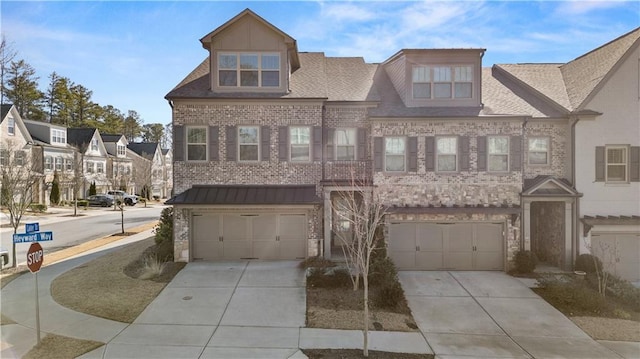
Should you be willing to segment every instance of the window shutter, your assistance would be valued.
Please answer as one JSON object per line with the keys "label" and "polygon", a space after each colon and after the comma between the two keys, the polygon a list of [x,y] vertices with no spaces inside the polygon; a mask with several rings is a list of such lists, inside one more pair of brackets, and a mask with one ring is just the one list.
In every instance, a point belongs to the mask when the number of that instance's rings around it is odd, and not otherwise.
{"label": "window shutter", "polygon": [[280,126],[278,132],[279,130],[278,137],[278,158],[280,162],[287,162],[289,159],[288,148],[289,150],[289,127],[285,126]]}
{"label": "window shutter", "polygon": [[219,161],[219,126],[209,126],[209,161]]}
{"label": "window shutter", "polygon": [[227,126],[226,129],[226,161],[236,161],[237,155],[237,131],[236,126]]}
{"label": "window shutter", "polygon": [[333,161],[335,156],[335,153],[333,144],[335,132],[335,129],[329,128],[325,128],[323,133],[325,148],[325,161]]}
{"label": "window shutter", "polygon": [[460,171],[468,171],[470,168],[470,152],[469,137],[465,136],[458,136],[458,156],[459,162],[458,166]]}
{"label": "window shutter", "polygon": [[417,144],[417,137],[408,137],[408,143],[407,141],[408,147],[408,171],[411,172],[417,172],[418,168],[417,163],[417,151],[418,153]]}
{"label": "window shutter", "polygon": [[366,129],[362,128],[358,128],[357,131],[357,160],[362,161],[366,159],[367,146]]}
{"label": "window shutter", "polygon": [[374,171],[383,171],[383,138],[381,137],[375,137],[374,140]]}
{"label": "window shutter", "polygon": [[173,128],[173,161],[184,161],[185,138],[184,137],[184,126],[178,125],[174,125]]}
{"label": "window shutter", "polygon": [[630,182],[640,182],[640,147],[630,147]]}
{"label": "window shutter", "polygon": [[313,161],[322,161],[322,128],[318,126],[314,126],[312,129],[313,146],[312,150],[313,156]]}
{"label": "window shutter", "polygon": [[595,182],[605,182],[605,146],[597,146],[595,153]]}
{"label": "window shutter", "polygon": [[511,136],[510,141],[510,171],[522,171],[522,136]]}
{"label": "window shutter", "polygon": [[261,161],[266,161],[267,163],[270,159],[270,145],[271,141],[270,136],[270,127],[268,126],[262,126],[261,129]]}
{"label": "window shutter", "polygon": [[425,163],[426,171],[435,171],[435,137],[431,136],[427,136],[426,138],[425,136]]}
{"label": "window shutter", "polygon": [[480,171],[486,171],[487,169],[487,147],[486,145],[487,141],[486,136],[478,136],[477,139],[477,156],[478,154],[477,163],[477,170]]}

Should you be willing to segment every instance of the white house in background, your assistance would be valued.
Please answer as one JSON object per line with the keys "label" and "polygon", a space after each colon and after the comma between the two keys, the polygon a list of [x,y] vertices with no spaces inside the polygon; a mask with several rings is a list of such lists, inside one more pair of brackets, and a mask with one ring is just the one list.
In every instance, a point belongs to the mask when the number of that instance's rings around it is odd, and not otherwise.
{"label": "white house in background", "polygon": [[37,186],[37,191],[34,191],[34,201],[43,204],[50,205],[50,195],[54,176],[57,172],[59,182],[60,198],[61,201],[68,201],[73,200],[73,190],[76,179],[77,151],[67,143],[67,127],[38,121],[24,120],[24,123],[34,141],[33,154],[38,167],[38,171],[44,174]]}
{"label": "white house in background", "polygon": [[105,193],[110,189],[116,188],[107,175],[107,162],[108,154],[98,130],[94,128],[68,128],[67,133],[68,137],[67,142],[78,150],[82,159],[84,170],[84,182],[81,188],[80,198],[87,196],[91,183],[96,182],[96,193]]}
{"label": "white house in background", "polygon": [[172,196],[173,192],[173,153],[171,149],[162,149],[162,154],[164,158],[164,174],[165,190],[165,194],[163,198]]}
{"label": "white house in background", "polygon": [[[160,198],[165,198],[167,195],[167,191],[165,177],[165,165],[163,153],[159,143],[129,143],[128,148],[140,156],[150,161],[151,166],[147,171],[150,178],[148,182],[151,188],[151,195]],[[139,187],[139,191],[141,191],[143,187]],[[137,186],[142,186],[139,182]]]}
{"label": "white house in background", "polygon": [[107,164],[107,175],[114,188],[122,189],[128,193],[135,193],[136,187],[133,178],[133,161],[127,154],[127,146],[129,143],[124,135],[116,134],[101,134],[102,140],[109,156]]}

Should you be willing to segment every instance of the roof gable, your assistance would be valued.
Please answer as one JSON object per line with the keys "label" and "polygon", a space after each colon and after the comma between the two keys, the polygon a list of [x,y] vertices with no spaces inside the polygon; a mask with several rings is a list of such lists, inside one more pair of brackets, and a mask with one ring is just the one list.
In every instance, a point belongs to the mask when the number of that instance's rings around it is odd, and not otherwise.
{"label": "roof gable", "polygon": [[[14,105],[8,104],[3,104],[1,107],[1,112],[0,123],[4,123],[5,119],[10,117],[14,120],[15,132],[16,136],[19,132],[25,143],[33,143],[33,139],[28,130],[17,109]],[[4,131],[0,131],[4,139],[9,134]]]}
{"label": "roof gable", "polygon": [[140,156],[148,159],[152,159],[155,157],[156,153],[160,148],[158,143],[143,143],[138,142],[134,143],[129,143],[127,147],[134,152]]}
{"label": "roof gable", "polygon": [[573,197],[578,196],[582,196],[573,187],[568,180],[562,178],[558,178],[554,176],[537,176],[537,178],[525,180],[524,189],[521,196],[569,196]]}

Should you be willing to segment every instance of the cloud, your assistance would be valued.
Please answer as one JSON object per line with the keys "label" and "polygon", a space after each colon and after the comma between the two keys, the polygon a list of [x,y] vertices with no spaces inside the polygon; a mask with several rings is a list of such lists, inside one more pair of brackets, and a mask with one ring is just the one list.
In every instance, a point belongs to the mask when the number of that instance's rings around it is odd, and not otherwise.
{"label": "cloud", "polygon": [[617,7],[626,5],[628,2],[625,0],[609,0],[605,1],[583,0],[570,0],[561,3],[557,10],[558,13],[564,15],[581,15],[595,11],[598,11]]}

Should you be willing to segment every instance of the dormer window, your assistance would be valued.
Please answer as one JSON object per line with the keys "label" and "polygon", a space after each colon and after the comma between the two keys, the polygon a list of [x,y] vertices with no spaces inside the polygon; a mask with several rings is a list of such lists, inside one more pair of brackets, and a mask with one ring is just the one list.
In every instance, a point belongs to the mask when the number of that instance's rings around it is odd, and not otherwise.
{"label": "dormer window", "polygon": [[117,156],[125,156],[126,154],[126,146],[122,145],[117,145]]}
{"label": "dormer window", "polygon": [[468,99],[472,98],[473,80],[473,66],[430,66],[420,65],[413,67],[412,74],[412,90],[414,99],[449,99],[453,98],[460,99]]}
{"label": "dormer window", "polygon": [[91,140],[91,151],[98,151],[98,140],[94,138],[94,139]]}
{"label": "dormer window", "polygon": [[51,129],[51,140],[52,144],[66,144],[66,131],[57,129]]}
{"label": "dormer window", "polygon": [[218,55],[218,84],[222,87],[280,87],[280,54],[276,53],[229,53],[225,52]]}

